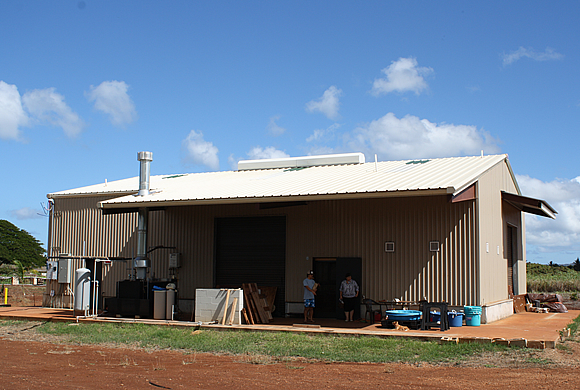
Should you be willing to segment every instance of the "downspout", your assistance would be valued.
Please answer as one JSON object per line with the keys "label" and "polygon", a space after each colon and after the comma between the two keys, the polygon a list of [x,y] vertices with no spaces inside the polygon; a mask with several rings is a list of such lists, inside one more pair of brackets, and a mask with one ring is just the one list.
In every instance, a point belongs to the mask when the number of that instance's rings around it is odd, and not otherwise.
{"label": "downspout", "polygon": [[[136,279],[146,280],[148,267],[150,269],[150,260],[147,256],[147,240],[148,218],[148,210],[145,206],[138,209],[138,224],[137,231],[138,235],[137,256],[134,260],[134,267],[136,271]],[[136,196],[146,196],[150,194],[150,163],[152,160],[152,152],[143,151],[138,153],[138,161],[140,161],[139,192]]]}

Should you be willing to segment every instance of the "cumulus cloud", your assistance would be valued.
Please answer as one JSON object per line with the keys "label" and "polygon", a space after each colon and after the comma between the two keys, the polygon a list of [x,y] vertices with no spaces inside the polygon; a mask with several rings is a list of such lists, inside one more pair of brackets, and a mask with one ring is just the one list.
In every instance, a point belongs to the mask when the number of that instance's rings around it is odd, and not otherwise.
{"label": "cumulus cloud", "polygon": [[247,154],[250,159],[264,159],[285,158],[290,157],[288,154],[271,146],[265,148],[259,147],[261,146],[256,146],[250,150]]}
{"label": "cumulus cloud", "polygon": [[187,163],[191,163],[195,165],[202,165],[214,170],[218,170],[219,168],[218,148],[213,145],[213,143],[204,140],[203,133],[192,130],[191,131],[188,136],[183,140],[182,145],[186,152],[186,156],[183,160]]}
{"label": "cumulus cloud", "polygon": [[322,97],[317,100],[312,100],[306,104],[306,110],[309,112],[320,112],[324,114],[328,118],[332,120],[338,119],[339,115],[338,111],[340,105],[339,98],[342,94],[342,90],[335,87],[336,86],[332,86],[324,92]]}
{"label": "cumulus cloud", "polygon": [[281,127],[275,122],[281,118],[278,116],[274,116],[272,117],[271,117],[267,126],[267,131],[273,136],[279,136],[283,134],[286,130],[285,128]]}
{"label": "cumulus cloud", "polygon": [[[537,252],[580,251],[580,177],[572,180],[557,179],[550,182],[545,182],[526,175],[515,175],[523,195],[545,200],[558,212],[555,220],[530,214],[526,214],[526,243],[533,246]],[[570,263],[575,259],[570,258]]]}
{"label": "cumulus cloud", "polygon": [[25,126],[28,122],[28,117],[23,108],[20,95],[16,86],[8,84],[3,81],[0,81],[0,139],[17,140],[20,138],[20,127]]}
{"label": "cumulus cloud", "polygon": [[42,218],[43,216],[39,214],[41,210],[37,210],[27,207],[26,207],[19,209],[10,211],[10,215],[14,218],[20,220],[33,219]]}
{"label": "cumulus cloud", "polygon": [[72,137],[76,136],[81,132],[85,125],[83,121],[65,102],[64,96],[56,92],[54,88],[46,88],[48,89],[36,90],[25,93],[22,97],[23,105],[32,117],[42,123],[47,123],[62,128],[68,137]]}
{"label": "cumulus cloud", "polygon": [[428,89],[428,85],[424,78],[433,72],[433,68],[419,67],[416,58],[408,57],[410,58],[400,58],[396,61],[393,61],[390,66],[381,70],[387,77],[375,79],[371,91],[372,94],[376,96],[393,92],[414,92],[418,95],[423,91]]}
{"label": "cumulus cloud", "polygon": [[468,125],[456,125],[444,123],[433,123],[425,119],[421,119],[415,116],[408,115],[400,119],[390,112],[386,115],[364,126],[359,127],[354,130],[348,142],[348,149],[364,151],[368,155],[379,154],[382,158],[391,160],[417,158],[429,158],[468,155],[478,155],[482,149],[487,153],[499,153],[498,142],[487,132]]}
{"label": "cumulus cloud", "polygon": [[90,102],[94,102],[94,108],[108,115],[112,124],[116,126],[122,126],[130,123],[137,119],[137,115],[134,104],[127,92],[130,87],[123,81],[105,81],[96,87],[90,85],[90,91],[84,94]]}
{"label": "cumulus cloud", "polygon": [[504,66],[509,65],[523,58],[528,58],[537,61],[562,60],[565,56],[548,47],[546,49],[544,52],[539,52],[535,51],[531,48],[518,47],[518,49],[509,53],[504,53],[502,57],[503,63]]}

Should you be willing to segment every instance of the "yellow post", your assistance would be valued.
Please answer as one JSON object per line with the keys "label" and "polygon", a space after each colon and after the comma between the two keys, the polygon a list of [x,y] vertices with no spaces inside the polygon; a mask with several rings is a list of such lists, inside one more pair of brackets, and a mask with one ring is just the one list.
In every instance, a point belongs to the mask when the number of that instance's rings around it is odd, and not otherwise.
{"label": "yellow post", "polygon": [[4,304],[7,305],[8,290],[6,286],[4,289]]}

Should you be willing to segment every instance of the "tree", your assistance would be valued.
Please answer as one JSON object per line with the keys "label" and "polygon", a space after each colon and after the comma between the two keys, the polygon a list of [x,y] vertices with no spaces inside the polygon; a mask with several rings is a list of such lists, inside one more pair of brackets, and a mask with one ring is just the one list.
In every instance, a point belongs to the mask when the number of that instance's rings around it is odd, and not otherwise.
{"label": "tree", "polygon": [[19,261],[23,267],[27,269],[44,266],[46,262],[44,255],[45,251],[38,240],[24,230],[20,229],[8,221],[4,220],[0,220],[0,264],[10,264],[17,265]]}

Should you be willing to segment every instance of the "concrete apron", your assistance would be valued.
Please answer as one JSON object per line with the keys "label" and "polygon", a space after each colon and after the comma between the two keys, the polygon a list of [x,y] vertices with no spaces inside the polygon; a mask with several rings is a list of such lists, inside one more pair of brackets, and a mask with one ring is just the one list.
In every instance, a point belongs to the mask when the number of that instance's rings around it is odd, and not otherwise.
{"label": "concrete apron", "polygon": [[[100,317],[94,318],[81,318],[77,321],[89,322],[141,323],[155,325],[162,325],[227,330],[235,329],[244,330],[299,332],[303,333],[322,334],[362,335],[378,337],[404,337],[455,343],[496,343],[504,345],[542,349],[547,348],[554,348],[560,337],[560,332],[577,317],[580,315],[580,311],[571,310],[567,313],[521,313],[487,324],[476,327],[472,326],[453,327],[443,332],[437,329],[427,331],[415,330],[404,331],[382,328],[380,323],[371,324],[357,321],[348,322],[332,319],[315,319],[315,324],[303,324],[300,318],[275,318],[269,324],[241,325],[200,324],[196,322],[124,318]],[[72,310],[31,307],[0,307],[0,319],[39,321],[55,321],[72,322],[77,320]]]}

